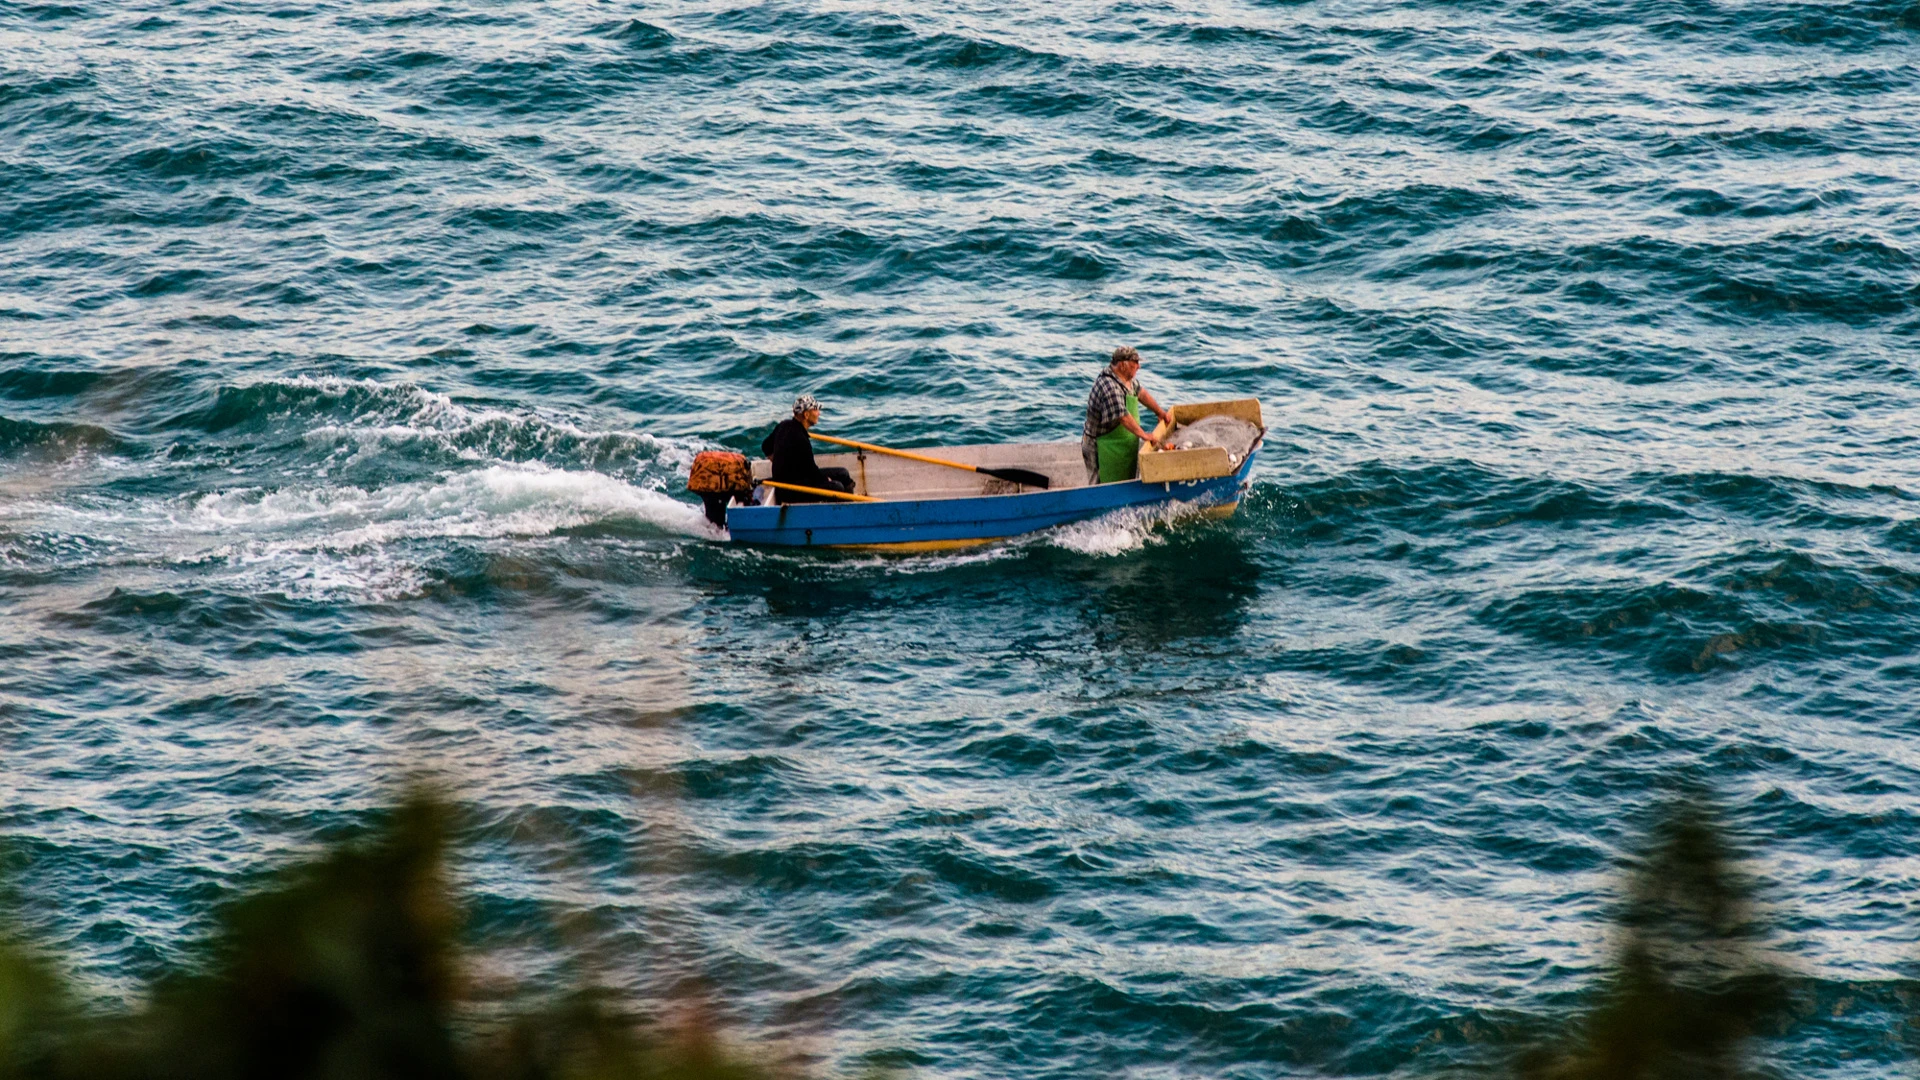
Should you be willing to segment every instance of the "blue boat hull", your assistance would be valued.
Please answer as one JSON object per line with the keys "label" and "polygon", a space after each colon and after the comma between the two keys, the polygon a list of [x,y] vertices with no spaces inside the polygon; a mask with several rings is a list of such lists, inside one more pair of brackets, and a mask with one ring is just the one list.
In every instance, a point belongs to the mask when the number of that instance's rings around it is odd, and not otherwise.
{"label": "blue boat hull", "polygon": [[1098,517],[1116,510],[1179,503],[1229,511],[1240,499],[1256,455],[1249,454],[1234,474],[1203,480],[1149,484],[1136,481],[1010,494],[917,500],[789,504],[782,506],[734,506],[727,510],[728,529],[733,542],[759,545],[868,548],[919,551],[970,546]]}

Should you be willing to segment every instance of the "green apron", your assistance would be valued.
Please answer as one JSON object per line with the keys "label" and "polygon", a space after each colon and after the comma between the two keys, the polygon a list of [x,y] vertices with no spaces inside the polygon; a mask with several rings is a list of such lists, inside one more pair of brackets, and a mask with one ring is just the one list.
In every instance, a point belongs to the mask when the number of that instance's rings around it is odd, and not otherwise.
{"label": "green apron", "polygon": [[[1098,468],[1098,482],[1107,483],[1130,480],[1135,477],[1140,439],[1122,423],[1095,439]],[[1125,398],[1126,413],[1137,422],[1139,417],[1139,399],[1137,393],[1129,392]]]}

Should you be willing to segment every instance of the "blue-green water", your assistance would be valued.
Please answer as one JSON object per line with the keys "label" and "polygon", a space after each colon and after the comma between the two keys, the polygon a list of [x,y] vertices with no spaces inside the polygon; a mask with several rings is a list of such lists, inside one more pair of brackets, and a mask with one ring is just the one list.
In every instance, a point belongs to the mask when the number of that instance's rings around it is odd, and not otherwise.
{"label": "blue-green water", "polygon": [[[1720,793],[1778,919],[1778,952],[1808,986],[1800,1017],[1757,1049],[1798,1077],[1894,1073],[1917,950],[1920,411],[1920,9],[1897,2],[1051,3],[966,5],[78,0],[0,6],[0,822],[30,928],[114,994],[178,959],[214,903],[249,872],[356,827],[408,770],[435,774],[472,814],[461,872],[496,980],[555,979],[549,945],[596,951],[605,981],[646,994],[702,987],[742,1029],[802,1046],[826,1072],[891,1061],[930,1077],[1419,1075],[1492,1049],[1588,988],[1604,955],[1616,864],[1669,784],[1702,781]],[[830,431],[894,444],[1071,438],[1101,353],[1140,346],[1148,385],[1169,401],[1257,394],[1272,430],[1248,500],[1228,523],[1100,522],[960,556],[890,559],[739,550],[713,543],[679,481],[697,449],[754,446],[798,390],[824,398]]]}

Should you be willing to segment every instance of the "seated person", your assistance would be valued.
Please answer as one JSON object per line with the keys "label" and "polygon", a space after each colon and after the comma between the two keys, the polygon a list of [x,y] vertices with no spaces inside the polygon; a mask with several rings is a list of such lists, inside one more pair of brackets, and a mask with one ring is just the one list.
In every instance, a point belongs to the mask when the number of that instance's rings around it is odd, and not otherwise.
{"label": "seated person", "polygon": [[[802,394],[795,400],[792,419],[781,421],[763,443],[761,448],[771,464],[771,479],[776,482],[852,493],[855,486],[851,473],[843,468],[821,468],[816,465],[807,431],[818,423],[821,413],[820,405],[811,394]],[[783,504],[790,503],[833,501],[830,497],[775,488],[776,501]]]}

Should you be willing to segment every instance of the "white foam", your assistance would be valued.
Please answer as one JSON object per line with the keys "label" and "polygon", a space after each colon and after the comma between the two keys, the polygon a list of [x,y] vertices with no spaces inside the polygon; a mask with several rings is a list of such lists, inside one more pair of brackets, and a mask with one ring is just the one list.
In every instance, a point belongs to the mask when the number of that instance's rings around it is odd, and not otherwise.
{"label": "white foam", "polygon": [[[718,540],[727,535],[709,524],[697,506],[605,474],[557,469],[536,463],[499,465],[372,489],[344,486],[244,488],[161,502],[90,504],[55,500],[13,503],[0,519],[30,530],[78,538],[103,535],[114,540],[92,563],[193,566],[252,591],[279,591],[298,596],[388,599],[418,594],[431,579],[422,566],[394,545],[431,539],[539,538],[582,526],[625,523],[673,537]],[[20,558],[10,544],[3,557]]]}
{"label": "white foam", "polygon": [[989,563],[1014,556],[1020,549],[1012,542],[992,542],[980,546],[923,554],[871,554],[839,557],[830,561],[820,559],[818,549],[796,548],[736,549],[736,557],[805,560],[810,574],[850,580],[868,578],[878,573],[894,576],[947,572],[959,567]]}
{"label": "white foam", "polygon": [[[113,538],[111,563],[190,565],[251,587],[304,595],[396,597],[419,593],[431,580],[424,566],[396,545],[431,539],[539,538],[586,526],[624,523],[677,538],[725,539],[695,505],[672,498],[662,490],[684,472],[704,443],[627,431],[600,431],[542,412],[468,407],[410,384],[325,377],[292,377],[237,387],[260,397],[260,412],[295,421],[323,411],[333,419],[303,432],[308,446],[342,448],[300,481],[289,485],[235,487],[182,498],[142,499],[51,497],[51,492],[16,491],[0,505],[0,524],[52,535]],[[424,443],[448,452],[442,463],[463,462],[426,479],[369,488],[328,482],[342,463],[377,462],[391,449]],[[9,544],[0,559],[35,561]]]}
{"label": "white foam", "polygon": [[1041,535],[1046,543],[1084,555],[1108,557],[1139,550],[1152,543],[1162,542],[1161,527],[1183,518],[1192,516],[1203,509],[1195,504],[1175,502],[1145,507],[1124,509],[1090,520],[1057,527]]}
{"label": "white foam", "polygon": [[384,551],[363,554],[315,553],[288,550],[276,551],[259,550],[235,561],[234,572],[224,576],[228,584],[245,592],[276,592],[299,599],[318,600],[352,599],[361,601],[386,602],[421,596],[432,581],[420,566],[395,561]]}
{"label": "white foam", "polygon": [[683,473],[702,445],[693,440],[673,440],[631,431],[592,429],[544,411],[512,412],[496,408],[472,408],[453,401],[449,396],[407,384],[325,377],[295,377],[254,386],[308,390],[337,399],[359,390],[369,395],[373,407],[340,423],[317,424],[305,432],[304,441],[317,448],[335,446],[348,452],[348,464],[412,442],[434,445],[464,460],[481,461],[555,454],[571,443],[575,450],[591,450],[593,456],[633,459],[669,474]]}
{"label": "white foam", "polygon": [[270,589],[301,597],[386,601],[419,595],[432,580],[421,566],[391,551],[394,544],[433,539],[539,538],[586,525],[626,522],[648,526],[673,535],[719,540],[726,535],[708,524],[699,508],[606,475],[530,465],[496,465],[427,482],[397,484],[372,490],[349,487],[231,491],[199,497],[176,523],[184,531],[225,541],[197,556],[227,562],[237,583],[251,590]]}
{"label": "white foam", "polygon": [[426,482],[404,483],[372,490],[350,487],[288,488],[272,491],[246,489],[199,496],[177,524],[194,532],[291,540],[311,550],[355,551],[403,540],[443,537],[533,537],[602,522],[625,521],[651,525],[675,534],[713,539],[714,532],[697,507],[604,474],[556,469],[532,462],[519,465],[495,465]]}

